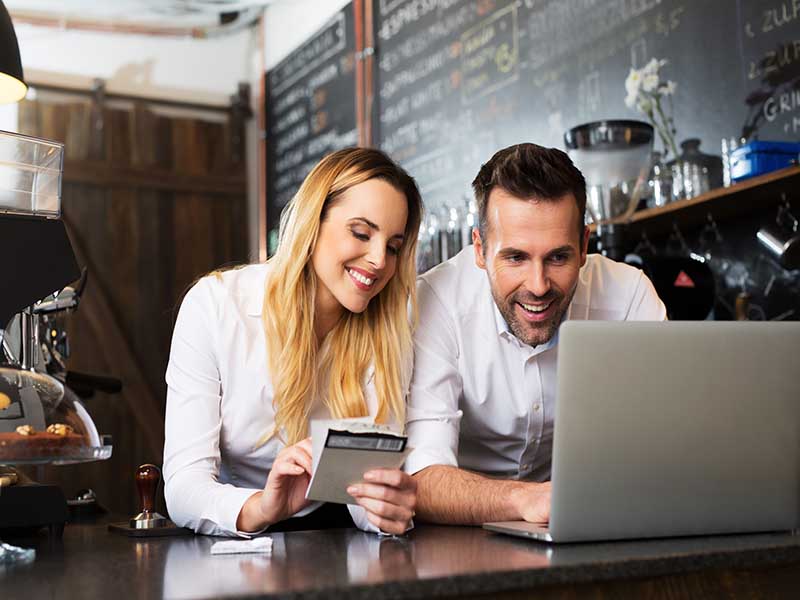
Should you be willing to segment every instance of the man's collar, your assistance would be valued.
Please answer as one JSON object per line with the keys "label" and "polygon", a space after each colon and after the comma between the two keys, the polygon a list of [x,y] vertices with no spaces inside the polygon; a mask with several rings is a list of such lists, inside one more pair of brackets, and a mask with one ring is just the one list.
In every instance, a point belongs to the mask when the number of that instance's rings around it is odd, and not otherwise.
{"label": "man's collar", "polygon": [[513,334],[510,330],[508,325],[506,321],[499,310],[495,300],[492,297],[492,306],[498,335],[505,333]]}
{"label": "man's collar", "polygon": [[[507,322],[502,315],[493,297],[492,304],[497,332],[500,336],[508,339],[512,339],[522,347],[526,347],[533,351],[531,355],[535,355],[551,349],[557,345],[559,336],[560,324],[552,338],[545,343],[532,347],[519,340],[510,329]],[[568,308],[563,317],[561,323],[565,321],[569,319],[570,309]]]}

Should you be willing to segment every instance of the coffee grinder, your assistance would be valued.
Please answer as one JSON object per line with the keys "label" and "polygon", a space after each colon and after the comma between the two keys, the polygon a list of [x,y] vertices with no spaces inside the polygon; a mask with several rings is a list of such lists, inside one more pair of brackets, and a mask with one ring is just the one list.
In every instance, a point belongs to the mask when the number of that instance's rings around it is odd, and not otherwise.
{"label": "coffee grinder", "polygon": [[646,187],[650,167],[654,130],[650,124],[633,120],[604,120],[579,125],[565,132],[564,141],[570,158],[585,177],[587,186],[587,210],[597,227],[598,249],[602,254],[616,260],[622,260],[626,254],[625,224],[636,209],[642,194]]}

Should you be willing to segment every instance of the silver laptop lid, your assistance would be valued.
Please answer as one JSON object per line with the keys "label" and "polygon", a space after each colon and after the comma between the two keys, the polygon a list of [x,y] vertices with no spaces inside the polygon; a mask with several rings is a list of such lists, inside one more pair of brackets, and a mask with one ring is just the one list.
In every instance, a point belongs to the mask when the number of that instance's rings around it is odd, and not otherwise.
{"label": "silver laptop lid", "polygon": [[800,527],[800,323],[714,322],[604,322],[570,321],[562,325],[559,335],[558,382],[553,452],[551,534],[556,541],[571,541],[795,529]]}

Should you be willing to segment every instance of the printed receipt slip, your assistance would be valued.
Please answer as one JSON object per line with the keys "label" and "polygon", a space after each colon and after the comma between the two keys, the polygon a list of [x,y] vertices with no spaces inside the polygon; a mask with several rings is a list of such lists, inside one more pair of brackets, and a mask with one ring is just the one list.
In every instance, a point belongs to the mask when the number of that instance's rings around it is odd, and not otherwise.
{"label": "printed receipt slip", "polygon": [[348,504],[354,503],[354,499],[346,491],[349,485],[363,481],[364,472],[377,468],[400,468],[411,450],[407,443],[407,438],[393,431],[387,426],[375,424],[364,419],[346,419],[344,420],[315,420],[311,421],[313,474],[306,495],[307,499],[318,501]]}

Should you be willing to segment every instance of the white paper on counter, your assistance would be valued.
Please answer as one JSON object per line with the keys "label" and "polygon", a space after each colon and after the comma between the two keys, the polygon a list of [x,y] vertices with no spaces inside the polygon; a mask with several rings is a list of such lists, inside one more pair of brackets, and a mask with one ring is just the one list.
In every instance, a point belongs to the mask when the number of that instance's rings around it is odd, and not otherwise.
{"label": "white paper on counter", "polygon": [[210,552],[215,555],[222,554],[243,554],[248,553],[271,554],[273,541],[271,537],[255,537],[257,538],[238,540],[227,540],[214,543],[211,547]]}

